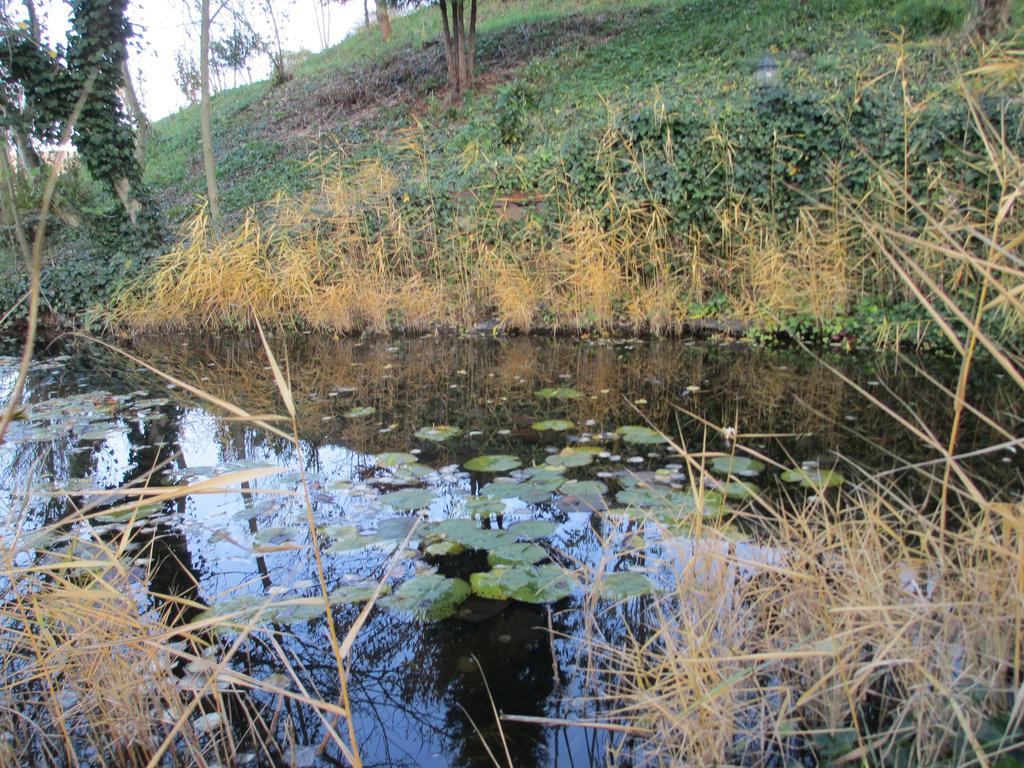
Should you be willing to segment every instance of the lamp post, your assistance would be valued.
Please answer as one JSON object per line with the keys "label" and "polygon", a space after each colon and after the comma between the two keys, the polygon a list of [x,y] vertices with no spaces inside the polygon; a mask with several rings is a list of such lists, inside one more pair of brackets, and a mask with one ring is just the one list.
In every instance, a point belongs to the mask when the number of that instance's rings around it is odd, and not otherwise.
{"label": "lamp post", "polygon": [[758,88],[768,88],[778,85],[780,81],[779,67],[777,62],[770,53],[766,53],[754,70],[754,80]]}

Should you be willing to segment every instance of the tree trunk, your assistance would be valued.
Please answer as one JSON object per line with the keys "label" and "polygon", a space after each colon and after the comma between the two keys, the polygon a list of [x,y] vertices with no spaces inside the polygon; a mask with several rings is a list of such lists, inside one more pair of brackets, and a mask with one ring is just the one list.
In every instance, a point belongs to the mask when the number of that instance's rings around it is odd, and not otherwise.
{"label": "tree trunk", "polygon": [[210,0],[201,0],[200,78],[201,84],[200,111],[200,124],[204,166],[210,216],[215,234],[219,233],[220,215],[214,154],[213,149],[210,86],[209,46],[210,28]]}
{"label": "tree trunk", "polygon": [[376,0],[376,15],[382,39],[385,43],[390,41],[392,35],[392,31],[390,17],[385,0]]}
{"label": "tree trunk", "polygon": [[465,17],[465,0],[439,0],[449,81],[455,100],[460,100],[463,93],[472,86],[475,74],[475,58],[477,38],[476,36],[478,0],[470,0],[470,16],[468,30]]}
{"label": "tree trunk", "polygon": [[367,30],[370,28],[369,1],[370,0],[363,0],[364,12],[364,25]]}
{"label": "tree trunk", "polygon": [[23,168],[27,170],[32,170],[40,168],[40,158],[27,134],[17,125],[11,125],[11,131],[16,150],[17,157]]}
{"label": "tree trunk", "polygon": [[440,0],[439,4],[441,12],[446,62],[448,73],[449,83],[454,93],[458,94],[458,70],[454,55],[454,42],[448,12],[447,0]]}
{"label": "tree trunk", "polygon": [[39,24],[34,2],[33,0],[23,0],[23,5],[25,6],[28,17],[29,31],[32,40],[38,45],[42,44],[41,28]]}
{"label": "tree trunk", "polygon": [[140,168],[144,168],[146,148],[151,125],[142,108],[135,91],[127,59],[122,62],[125,100],[136,123],[136,133],[135,158]]}
{"label": "tree trunk", "polygon": [[270,0],[264,0],[264,7],[271,22],[274,35],[275,45],[275,52],[273,55],[273,63],[274,71],[272,81],[274,85],[279,85],[287,81],[290,77],[285,67],[284,54],[279,29],[273,9],[273,2]]}
{"label": "tree trunk", "polygon": [[471,11],[468,43],[467,41],[468,61],[468,84],[471,88],[475,75],[475,67],[477,14],[478,5],[476,0],[471,0]]}
{"label": "tree trunk", "polygon": [[1011,21],[1013,0],[974,0],[974,13],[970,29],[971,34],[981,39],[986,39],[1000,34],[1008,29]]}

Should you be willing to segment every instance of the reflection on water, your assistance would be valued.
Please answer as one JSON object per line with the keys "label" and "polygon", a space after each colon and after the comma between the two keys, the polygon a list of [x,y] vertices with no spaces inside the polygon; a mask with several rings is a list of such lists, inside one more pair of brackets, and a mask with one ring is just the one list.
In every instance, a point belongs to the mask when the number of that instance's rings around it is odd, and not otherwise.
{"label": "reflection on water", "polygon": [[[610,521],[593,510],[613,503],[616,490],[656,481],[662,490],[689,488],[679,457],[666,445],[611,442],[607,435],[622,425],[654,424],[691,450],[728,451],[726,427],[746,436],[742,442],[788,467],[805,460],[829,467],[843,456],[849,482],[859,471],[887,470],[906,460],[935,459],[918,441],[893,429],[892,419],[811,356],[687,342],[576,342],[534,339],[341,341],[309,337],[276,344],[287,365],[298,411],[302,468],[293,443],[238,421],[222,419],[198,398],[111,353],[91,347],[39,362],[30,381],[30,418],[15,424],[0,457],[6,493],[0,501],[8,535],[23,513],[25,489],[34,490],[26,528],[65,520],[73,503],[51,491],[121,487],[151,475],[164,484],[191,483],[229,470],[268,465],[285,468],[285,473],[240,484],[232,495],[191,495],[155,510],[141,524],[137,542],[153,560],[151,593],[184,596],[215,611],[256,594],[279,599],[319,595],[298,471],[306,473],[315,522],[324,527],[328,589],[388,578],[394,586],[428,567],[462,579],[489,566],[472,552],[447,561],[401,552],[392,573],[383,572],[398,540],[382,533],[411,514],[382,503],[382,495],[400,488],[426,487],[424,534],[433,522],[470,515],[467,500],[494,476],[464,472],[463,463],[481,454],[511,454],[529,468],[567,445],[595,445],[596,462],[565,470],[565,478],[604,481],[610,493],[591,498],[541,491],[538,501],[507,498],[482,525],[496,531],[528,518],[553,521],[558,529],[541,543],[553,561],[597,563]],[[576,607],[581,590],[553,606],[471,599],[456,618],[430,623],[377,607],[354,647],[351,692],[362,753],[367,765],[490,765],[484,741],[496,750],[500,739],[481,669],[499,712],[572,719],[588,716],[572,638],[586,631]],[[140,343],[135,354],[189,384],[258,415],[283,411],[260,346],[250,341],[208,343],[195,339]],[[944,361],[861,356],[829,362],[897,413],[924,412],[939,427],[951,417],[948,399],[927,380],[951,381],[956,372]],[[601,764],[609,740],[599,732],[504,723],[504,733],[514,766]],[[337,676],[323,620],[300,610],[276,615],[275,636],[310,692],[337,701]],[[323,737],[320,721],[301,707],[287,707],[298,761],[335,759],[312,749]],[[1020,405],[998,376],[977,375],[969,400],[984,411],[1014,414]],[[279,672],[278,656],[256,637],[244,646],[239,663],[259,679]],[[974,468],[998,489],[1020,482],[1012,456],[979,456]],[[458,426],[462,434],[442,443],[416,438],[414,432],[432,424]],[[334,617],[342,636],[355,619],[360,606],[338,604]],[[959,446],[963,453],[982,443],[982,424],[969,422]],[[376,454],[411,451],[416,463],[382,467]],[[536,432],[529,425],[554,418],[573,422],[571,430]],[[533,393],[544,387],[576,390],[579,398],[539,398]],[[114,536],[122,529],[117,519],[92,528],[88,535]],[[11,388],[14,362],[0,366],[0,387]],[[642,570],[637,558],[614,563],[614,569]],[[774,470],[758,480],[770,493],[778,482]],[[929,487],[909,486],[927,504]],[[610,612],[606,621],[622,625],[622,612]],[[71,525],[68,536],[87,535]]]}

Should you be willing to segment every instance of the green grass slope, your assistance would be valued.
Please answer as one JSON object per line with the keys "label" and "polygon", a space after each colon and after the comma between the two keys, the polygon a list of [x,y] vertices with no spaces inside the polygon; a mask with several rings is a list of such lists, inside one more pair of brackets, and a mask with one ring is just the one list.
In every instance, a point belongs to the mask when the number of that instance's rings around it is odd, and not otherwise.
{"label": "green grass slope", "polygon": [[[535,188],[559,161],[563,144],[576,129],[607,120],[608,108],[623,109],[660,100],[725,100],[750,91],[753,67],[766,51],[775,50],[787,88],[837,92],[873,69],[881,48],[906,35],[912,57],[918,40],[957,31],[967,14],[965,0],[908,0],[890,3],[873,0],[651,0],[482,0],[478,56],[479,87],[460,106],[448,103],[438,13],[432,6],[395,19],[393,41],[385,46],[373,28],[299,64],[292,80],[274,89],[264,82],[218,93],[213,100],[215,145],[223,208],[230,213],[315,184],[319,177],[309,158],[336,151],[350,158],[380,156],[392,164],[403,161],[410,130],[415,130],[439,191],[495,187],[498,192]],[[197,107],[192,106],[157,123],[147,160],[146,179],[162,199],[172,221],[190,214],[203,194]],[[951,59],[931,60],[921,59],[921,76],[938,80]]]}

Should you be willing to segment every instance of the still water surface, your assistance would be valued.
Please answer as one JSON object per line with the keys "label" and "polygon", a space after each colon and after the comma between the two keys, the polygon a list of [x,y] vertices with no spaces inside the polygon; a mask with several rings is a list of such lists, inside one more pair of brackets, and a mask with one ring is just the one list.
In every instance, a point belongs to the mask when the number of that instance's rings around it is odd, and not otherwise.
{"label": "still water surface", "polygon": [[[60,521],[72,511],[68,499],[39,493],[117,488],[152,474],[150,485],[193,483],[239,468],[274,466],[286,470],[216,495],[194,495],[150,510],[137,535],[153,557],[150,592],[184,596],[217,612],[244,608],[256,600],[319,596],[302,493],[300,483],[304,474],[320,536],[329,591],[376,583],[415,517],[422,522],[387,579],[393,590],[424,572],[464,581],[501,563],[518,568],[563,566],[571,579],[534,590],[533,600],[413,599],[375,608],[353,651],[351,693],[362,754],[367,765],[489,765],[479,734],[497,748],[496,728],[481,669],[500,712],[577,720],[594,715],[577,672],[583,586],[571,578],[582,566],[636,572],[655,586],[661,576],[636,559],[602,558],[602,541],[620,525],[659,541],[636,515],[605,514],[602,510],[641,507],[664,524],[668,508],[692,507],[694,490],[679,454],[643,429],[654,425],[691,451],[729,452],[732,430],[749,447],[786,467],[839,468],[849,485],[866,474],[936,457],[869,400],[925,415],[935,429],[949,423],[949,400],[930,381],[954,382],[957,369],[943,358],[909,359],[870,355],[819,359],[807,354],[696,342],[417,339],[365,341],[278,337],[271,342],[289,373],[298,415],[299,445],[238,420],[139,366],[98,347],[52,350],[34,365],[26,400],[31,404],[0,450],[4,534]],[[189,384],[256,414],[285,413],[259,343],[179,338],[137,344],[133,354]],[[504,730],[515,766],[603,764],[611,738],[601,732],[505,723]],[[310,690],[329,701],[337,698],[337,678],[320,609],[291,606],[272,615],[278,636]],[[970,397],[974,406],[1004,414],[1018,408],[1016,394],[998,375],[980,373]],[[319,721],[298,707],[291,713],[298,764],[310,763],[323,736]],[[973,468],[1001,487],[1020,483],[1015,456],[979,456]],[[252,642],[237,662],[258,678],[279,674],[278,664],[264,644]],[[712,494],[712,502],[747,512],[735,525],[737,541],[756,540],[758,506],[741,498],[723,502]],[[642,615],[643,597],[604,614],[606,635]],[[781,483],[778,467],[748,476],[765,495],[806,491]],[[122,521],[102,520],[88,529],[70,526],[68,538],[114,535]],[[477,456],[507,456],[507,471],[467,471],[463,465]],[[334,617],[343,635],[360,609],[339,598]],[[991,439],[971,420],[959,448],[965,452]],[[10,391],[17,361],[2,360],[0,382]],[[486,530],[485,545],[444,547]],[[623,426],[637,426],[631,442],[613,434]],[[926,498],[927,488],[909,481],[908,491]],[[514,528],[528,520],[549,525]]]}

